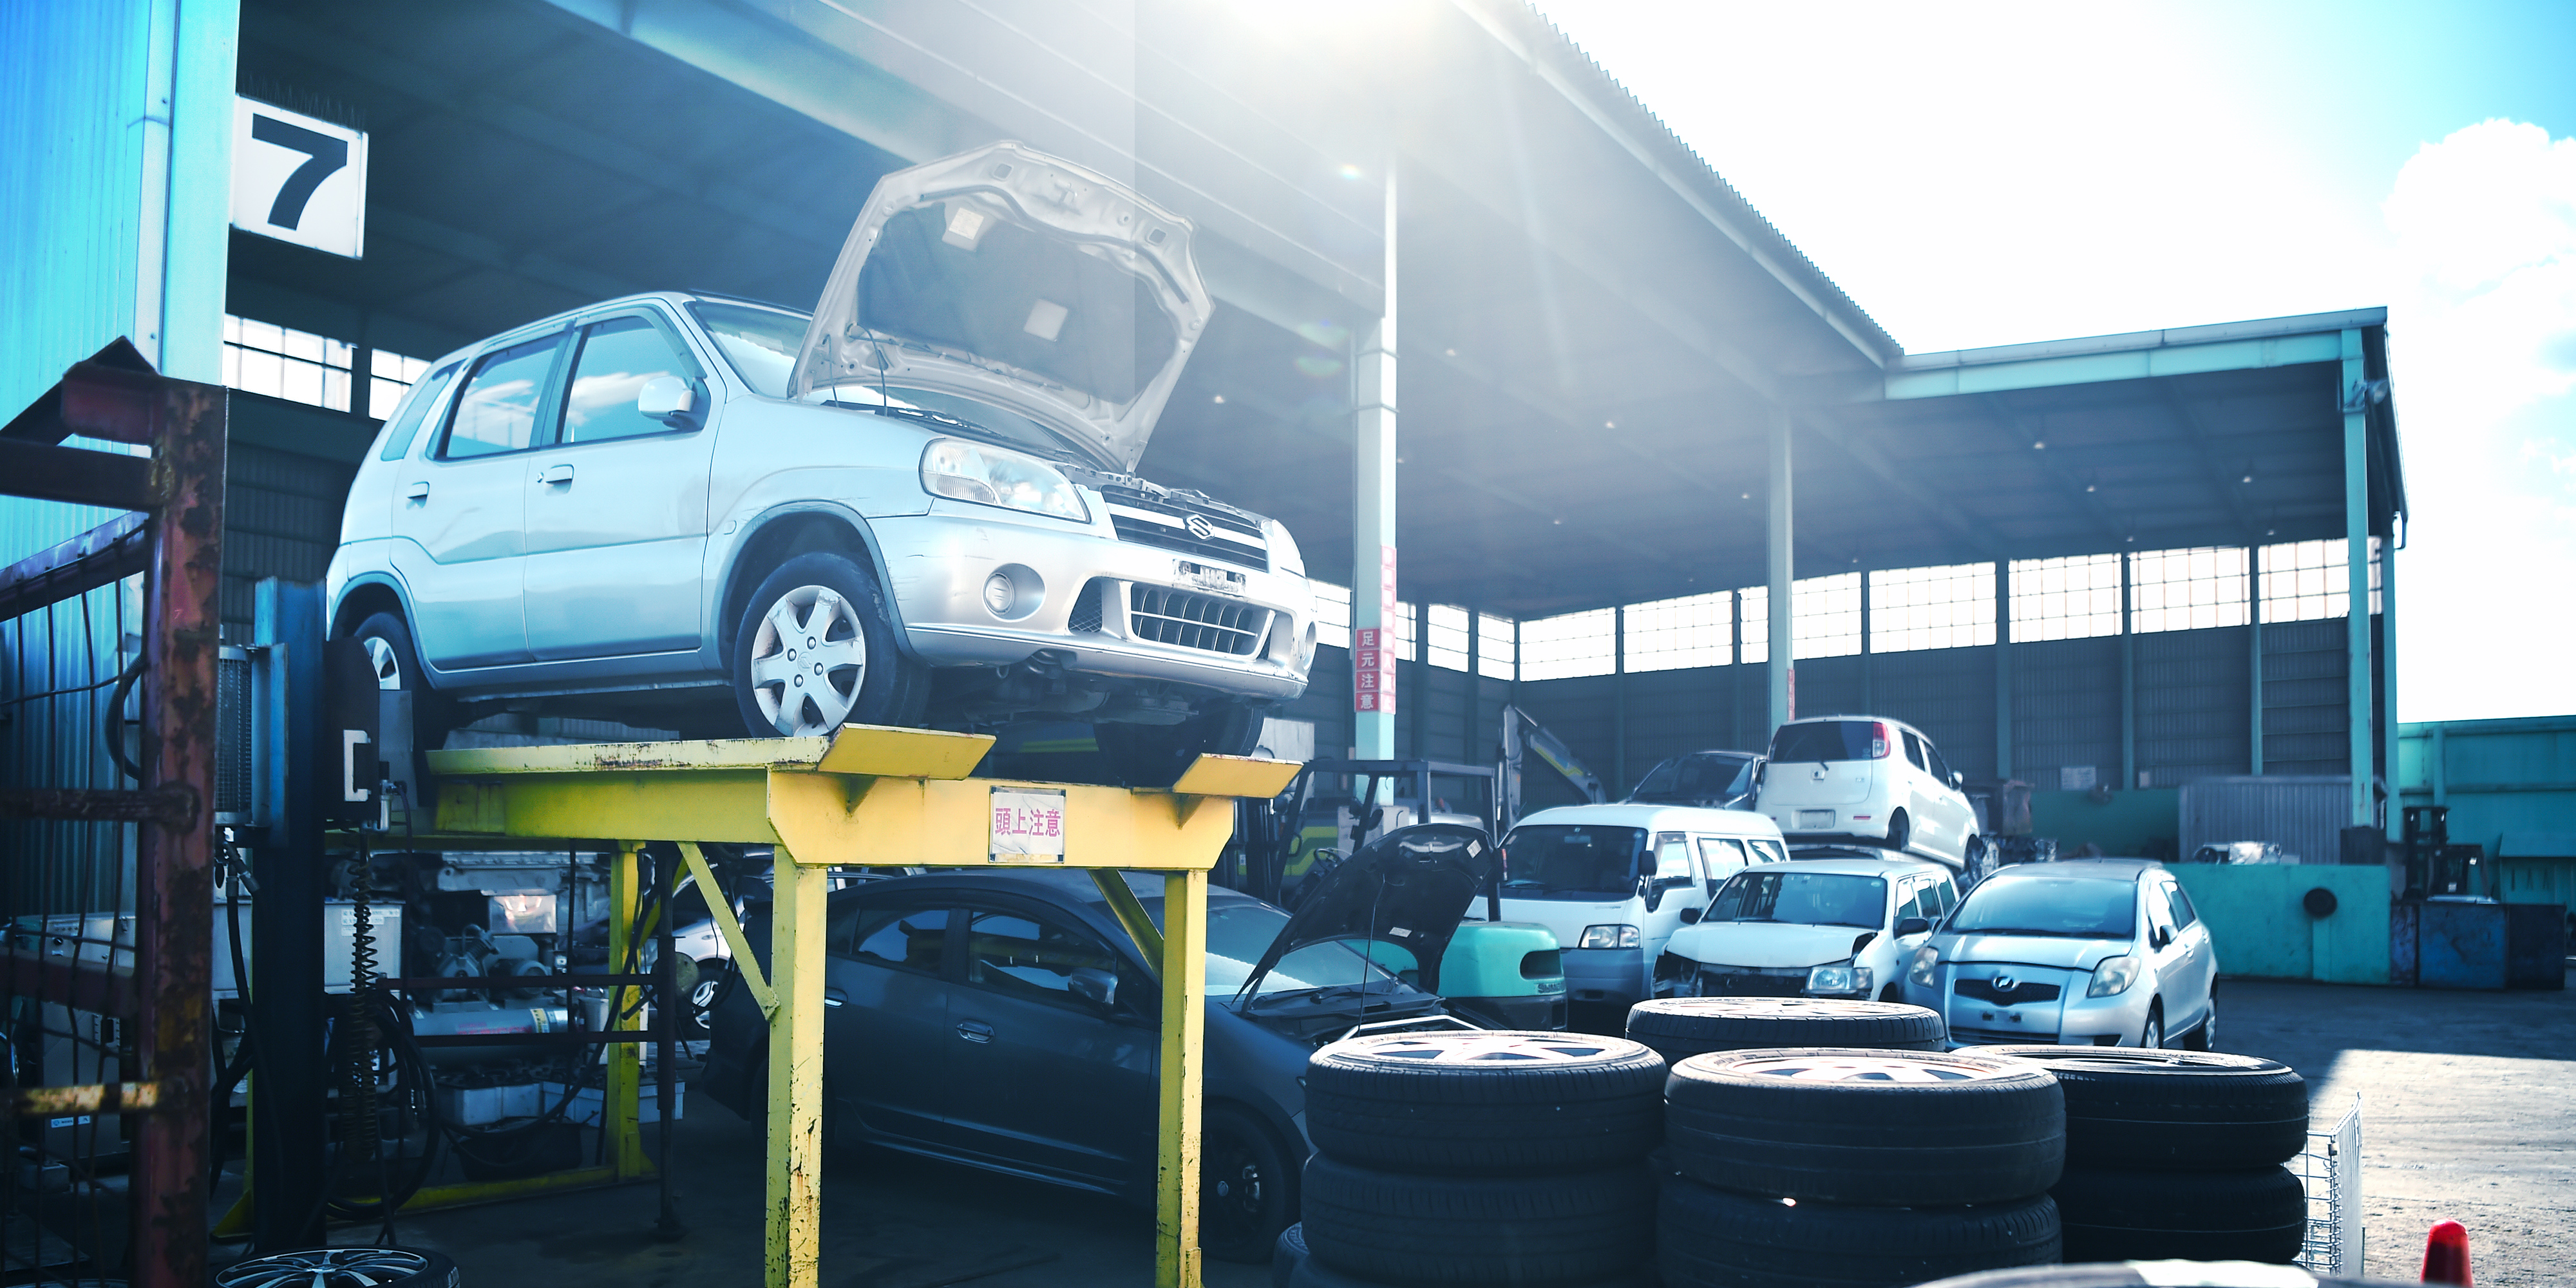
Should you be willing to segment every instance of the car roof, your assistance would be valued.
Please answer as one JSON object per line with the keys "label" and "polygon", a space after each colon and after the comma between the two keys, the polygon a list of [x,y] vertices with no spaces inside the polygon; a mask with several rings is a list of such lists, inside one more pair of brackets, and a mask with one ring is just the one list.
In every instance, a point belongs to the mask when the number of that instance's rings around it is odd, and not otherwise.
{"label": "car roof", "polygon": [[1725,810],[1679,805],[1622,802],[1551,807],[1520,818],[1514,827],[1536,824],[1622,826],[1645,828],[1679,825],[1729,835],[1776,836],[1778,827],[1768,816],[1745,810]]}
{"label": "car roof", "polygon": [[[1794,861],[1794,866],[1798,871],[1857,875],[1898,876],[1922,873],[1949,875],[1948,869],[1931,861],[1892,858],[1832,858]],[[1783,865],[1771,864],[1755,864],[1741,871],[1766,871]]]}
{"label": "car roof", "polygon": [[2164,865],[2157,861],[2144,859],[2105,859],[2063,860],[2045,863],[2007,866],[1988,877],[1988,881],[2052,876],[2091,879],[2137,880],[2151,871],[2162,871]]}

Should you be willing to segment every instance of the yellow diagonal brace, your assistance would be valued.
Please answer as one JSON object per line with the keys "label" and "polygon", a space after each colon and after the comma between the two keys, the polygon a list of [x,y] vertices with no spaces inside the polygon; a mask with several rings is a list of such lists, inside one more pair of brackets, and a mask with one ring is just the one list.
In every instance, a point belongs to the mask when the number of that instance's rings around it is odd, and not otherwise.
{"label": "yellow diagonal brace", "polygon": [[776,1014],[778,1001],[750,947],[730,904],[697,844],[679,841],[678,848],[691,873],[699,885],[719,930],[729,948],[735,969],[761,1011],[765,1022]]}
{"label": "yellow diagonal brace", "polygon": [[1164,939],[1128,884],[1122,872],[1112,869],[1095,868],[1089,870],[1090,875],[1104,895],[1113,914],[1138,946],[1148,965],[1159,978],[1163,970]]}

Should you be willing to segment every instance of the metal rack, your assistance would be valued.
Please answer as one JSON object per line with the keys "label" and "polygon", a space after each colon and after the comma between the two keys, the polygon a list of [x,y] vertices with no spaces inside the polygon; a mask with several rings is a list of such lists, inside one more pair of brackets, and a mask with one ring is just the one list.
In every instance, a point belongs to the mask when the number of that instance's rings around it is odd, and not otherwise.
{"label": "metal rack", "polygon": [[2320,1275],[2354,1279],[2362,1275],[2364,1235],[2360,1173],[2362,1110],[2357,1092],[2332,1129],[2310,1133],[2308,1147],[2290,1163],[2305,1189],[2308,1217],[2307,1233],[2296,1264]]}

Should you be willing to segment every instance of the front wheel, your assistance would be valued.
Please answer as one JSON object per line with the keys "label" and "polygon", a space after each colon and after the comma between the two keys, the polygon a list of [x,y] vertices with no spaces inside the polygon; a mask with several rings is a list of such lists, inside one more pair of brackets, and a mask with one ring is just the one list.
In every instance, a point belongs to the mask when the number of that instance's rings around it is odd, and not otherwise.
{"label": "front wheel", "polygon": [[1280,1235],[1296,1217],[1296,1174],[1285,1151],[1269,1130],[1240,1110],[1213,1105],[1204,1111],[1201,1172],[1200,1245],[1208,1256],[1221,1260],[1250,1263],[1269,1261]]}
{"label": "front wheel", "polygon": [[2152,1006],[2142,1031],[2140,1045],[2143,1049],[2162,1049],[2165,1045],[2164,1019],[2159,1006]]}
{"label": "front wheel", "polygon": [[2183,1049],[2199,1052],[2211,1052],[2217,1049],[2215,1041],[2215,997],[2209,1000],[2202,1023],[2182,1039]]}
{"label": "front wheel", "polygon": [[[408,624],[400,615],[379,611],[363,619],[351,634],[365,650],[368,667],[380,692],[409,694],[412,747],[407,750],[414,755],[443,748],[453,714],[453,705],[429,686]],[[417,787],[423,780],[418,771],[426,768],[423,761],[409,766],[395,765],[396,774]]]}
{"label": "front wheel", "polygon": [[747,603],[733,640],[732,684],[742,718],[753,736],[805,736],[831,733],[843,724],[916,725],[928,697],[927,668],[900,653],[883,593],[870,573],[839,553],[815,552],[790,558],[764,579]]}

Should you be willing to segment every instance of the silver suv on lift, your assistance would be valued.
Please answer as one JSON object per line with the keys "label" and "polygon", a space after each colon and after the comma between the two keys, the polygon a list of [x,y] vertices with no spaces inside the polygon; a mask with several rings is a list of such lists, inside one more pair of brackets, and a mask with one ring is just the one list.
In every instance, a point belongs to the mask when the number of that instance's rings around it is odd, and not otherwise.
{"label": "silver suv on lift", "polygon": [[1212,310],[1184,221],[1099,175],[1009,142],[886,175],[858,217],[813,315],[704,293],[664,292],[609,301],[528,324],[441,359],[387,422],[353,483],[327,585],[334,635],[363,639],[383,687],[412,690],[423,745],[460,715],[541,701],[554,712],[687,727],[711,697],[755,735],[814,735],[847,723],[994,728],[1022,719],[1089,721],[1115,772],[1134,785],[1164,785],[1199,752],[1248,753],[1267,708],[1303,692],[1317,634],[1300,548],[1281,524],[1195,491],[1164,488],[1132,472]]}

